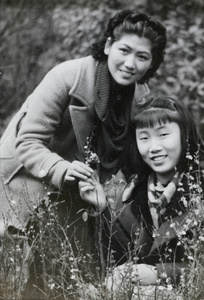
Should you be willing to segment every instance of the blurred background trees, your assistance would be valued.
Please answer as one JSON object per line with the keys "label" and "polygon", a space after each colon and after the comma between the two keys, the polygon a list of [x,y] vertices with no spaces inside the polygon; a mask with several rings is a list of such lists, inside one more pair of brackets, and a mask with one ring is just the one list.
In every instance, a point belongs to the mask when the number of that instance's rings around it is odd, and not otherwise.
{"label": "blurred background trees", "polygon": [[167,28],[168,40],[165,61],[160,68],[155,78],[150,81],[150,87],[153,94],[167,95],[178,98],[189,108],[195,120],[200,133],[204,138],[204,51],[204,0],[198,0],[109,0],[1,0],[0,5],[0,116],[1,123],[0,130],[1,135],[12,116],[49,70],[57,64],[65,60],[83,56],[89,54],[91,44],[102,32],[107,21],[118,9],[137,9],[148,13],[160,19]]}

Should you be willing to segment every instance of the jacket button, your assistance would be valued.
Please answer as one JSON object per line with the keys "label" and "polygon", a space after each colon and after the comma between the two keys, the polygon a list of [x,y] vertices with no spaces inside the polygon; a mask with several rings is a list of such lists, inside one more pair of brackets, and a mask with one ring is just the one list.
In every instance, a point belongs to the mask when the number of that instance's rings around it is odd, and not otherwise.
{"label": "jacket button", "polygon": [[40,178],[42,178],[46,176],[47,174],[48,173],[44,170],[40,170],[39,175]]}

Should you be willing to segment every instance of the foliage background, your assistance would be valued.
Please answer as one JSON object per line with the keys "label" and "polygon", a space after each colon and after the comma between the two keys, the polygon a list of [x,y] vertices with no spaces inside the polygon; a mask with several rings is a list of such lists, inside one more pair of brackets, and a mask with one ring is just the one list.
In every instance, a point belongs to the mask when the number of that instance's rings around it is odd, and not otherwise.
{"label": "foliage background", "polygon": [[92,42],[100,35],[107,21],[118,9],[137,9],[151,14],[160,19],[166,25],[168,38],[165,61],[157,73],[156,77],[149,82],[153,94],[163,94],[175,97],[184,102],[191,112],[195,120],[200,133],[204,138],[204,84],[203,80],[204,70],[204,20],[203,16],[204,6],[203,0],[113,0],[0,0],[0,35],[1,39],[0,48],[0,118],[1,122],[0,131],[0,136],[13,115],[49,70],[57,64],[65,60],[83,56],[89,54]]}
{"label": "foliage background", "polygon": [[[152,93],[173,96],[182,101],[189,109],[203,138],[204,138],[204,52],[204,0],[79,0],[0,0],[0,132],[0,136],[14,114],[48,71],[60,62],[89,54],[91,45],[103,30],[108,19],[119,9],[136,9],[144,11],[160,19],[167,27],[168,42],[165,59],[155,78],[150,81],[150,86]],[[198,286],[202,287],[203,293],[203,266],[199,264],[201,276],[197,276],[198,285],[192,285],[194,278],[192,272],[198,272],[196,268],[191,268],[189,284],[183,287],[184,294],[190,294],[184,299],[202,299],[193,296]],[[56,256],[59,260],[56,264],[62,263],[62,270],[64,270],[64,259],[69,270],[70,264],[70,255],[64,245],[63,252]],[[11,258],[22,253],[16,251],[16,244],[13,248],[14,256],[8,251],[0,253],[5,264],[9,261],[10,266],[12,262]],[[4,288],[17,299],[16,295],[16,281],[11,282],[15,285],[11,289],[7,281],[5,286],[0,286],[0,293],[2,297]],[[47,248],[53,254],[52,244],[47,243],[44,252],[49,258]],[[83,294],[81,299],[85,299],[83,286],[79,285],[79,291]],[[6,268],[2,263],[2,268],[7,276],[7,280],[9,279]],[[63,278],[62,283],[66,282],[66,273],[62,273]],[[51,290],[52,283],[46,286]],[[13,269],[9,267],[13,277]],[[51,221],[45,224],[52,225]],[[11,299],[10,296],[3,299]],[[52,299],[48,294],[47,298]],[[86,299],[91,299],[87,295]],[[44,223],[44,215],[42,215]]]}

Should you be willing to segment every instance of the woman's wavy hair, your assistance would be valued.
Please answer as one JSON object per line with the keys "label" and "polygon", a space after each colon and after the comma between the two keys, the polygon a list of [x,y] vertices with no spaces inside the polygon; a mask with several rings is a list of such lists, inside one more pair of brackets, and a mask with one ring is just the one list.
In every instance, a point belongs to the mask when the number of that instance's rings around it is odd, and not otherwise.
{"label": "woman's wavy hair", "polygon": [[155,73],[164,59],[164,50],[166,46],[166,30],[164,26],[160,22],[155,20],[146,14],[145,13],[135,12],[131,10],[124,10],[117,13],[114,17],[110,19],[105,32],[101,39],[100,39],[92,45],[92,55],[96,60],[103,61],[107,59],[107,57],[104,52],[105,45],[108,37],[112,37],[111,38],[113,42],[119,40],[123,34],[135,34],[139,37],[144,37],[150,40],[152,44],[152,57],[153,57],[151,66],[144,76],[140,79],[139,83],[148,82],[149,79],[154,76]]}
{"label": "woman's wavy hair", "polygon": [[195,165],[194,162],[196,156],[198,156],[199,151],[202,146],[196,128],[194,121],[192,119],[190,114],[184,105],[179,101],[172,98],[166,97],[151,98],[147,103],[142,105],[138,105],[137,113],[133,119],[131,139],[131,145],[128,150],[129,152],[128,156],[131,160],[128,167],[133,169],[129,172],[136,172],[142,177],[149,174],[150,169],[144,162],[140,154],[135,141],[135,129],[144,128],[152,128],[157,123],[161,124],[169,122],[174,122],[178,124],[180,128],[181,134],[181,143],[182,147],[181,156],[177,168],[179,172],[189,172],[189,165]]}

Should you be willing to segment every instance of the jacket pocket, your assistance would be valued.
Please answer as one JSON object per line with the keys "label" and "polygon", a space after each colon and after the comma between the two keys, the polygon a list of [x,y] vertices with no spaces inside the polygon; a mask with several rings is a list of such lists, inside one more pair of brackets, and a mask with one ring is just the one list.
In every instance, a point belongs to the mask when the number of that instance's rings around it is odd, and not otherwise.
{"label": "jacket pocket", "polygon": [[23,168],[23,165],[18,161],[14,158],[1,158],[0,161],[1,166],[0,170],[1,176],[3,180],[4,184],[8,184],[21,168]]}
{"label": "jacket pocket", "polygon": [[15,156],[15,143],[16,137],[20,128],[24,118],[26,114],[24,113],[19,113],[13,118],[11,122],[8,126],[2,137],[0,141],[0,159],[7,159],[14,158]]}
{"label": "jacket pocket", "polygon": [[7,184],[13,177],[22,167],[22,165],[17,158],[15,152],[15,136],[13,131],[12,129],[9,133],[7,130],[7,135],[3,138],[0,144],[0,172],[3,179],[4,184]]}

